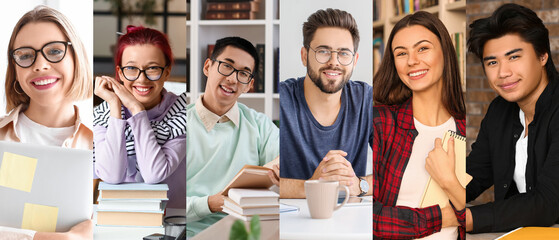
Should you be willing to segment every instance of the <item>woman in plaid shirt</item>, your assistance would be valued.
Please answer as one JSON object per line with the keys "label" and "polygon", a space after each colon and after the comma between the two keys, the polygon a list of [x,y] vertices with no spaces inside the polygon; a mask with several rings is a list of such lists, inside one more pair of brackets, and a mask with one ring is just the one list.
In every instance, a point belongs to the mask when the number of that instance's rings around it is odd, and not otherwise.
{"label": "woman in plaid shirt", "polygon": [[[453,150],[449,149],[449,154],[442,149],[441,138],[448,129],[465,136],[465,109],[458,64],[452,41],[443,23],[430,13],[419,11],[400,20],[393,29],[389,37],[386,50],[378,72],[374,77],[374,138],[373,142],[374,180],[373,230],[375,239],[407,239],[416,238],[443,239],[464,239],[465,205],[465,190],[459,183],[454,173],[454,161],[441,161],[440,156],[454,158]],[[433,178],[448,195],[450,204],[436,205],[423,208],[419,206],[429,177]]]}

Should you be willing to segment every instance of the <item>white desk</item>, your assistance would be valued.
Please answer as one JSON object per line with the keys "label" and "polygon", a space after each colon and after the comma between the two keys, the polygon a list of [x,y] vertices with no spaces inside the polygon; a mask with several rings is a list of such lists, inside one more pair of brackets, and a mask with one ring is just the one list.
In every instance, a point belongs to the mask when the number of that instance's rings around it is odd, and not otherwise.
{"label": "white desk", "polygon": [[[140,240],[144,237],[155,233],[159,233],[164,234],[164,228],[134,227],[105,226],[96,226],[97,217],[97,213],[96,211],[97,205],[94,205],[94,214],[93,221],[95,225],[94,227],[93,238],[96,240]],[[186,216],[186,209],[177,209],[167,208],[166,216]]]}
{"label": "white desk", "polygon": [[280,239],[303,239],[307,240],[316,239],[326,240],[331,239],[363,239],[370,240],[373,238],[372,229],[372,204],[364,206],[345,206],[334,212],[330,219],[312,219],[308,210],[306,199],[280,199],[280,203],[299,207],[299,211],[295,212],[280,213]]}

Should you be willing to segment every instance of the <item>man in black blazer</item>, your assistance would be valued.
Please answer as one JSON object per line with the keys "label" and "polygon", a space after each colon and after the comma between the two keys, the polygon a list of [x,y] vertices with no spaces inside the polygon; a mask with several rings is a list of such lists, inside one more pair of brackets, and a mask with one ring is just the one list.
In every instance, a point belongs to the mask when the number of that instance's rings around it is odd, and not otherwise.
{"label": "man in black blazer", "polygon": [[477,20],[472,23],[468,43],[468,50],[478,56],[482,62],[484,71],[490,85],[499,95],[492,102],[482,122],[478,136],[467,159],[467,172],[474,177],[466,188],[467,202],[474,199],[490,186],[495,185],[495,202],[471,207],[466,210],[466,230],[473,232],[493,232],[506,231],[524,226],[550,226],[559,220],[559,76],[551,56],[548,32],[540,18],[531,10],[515,4],[505,4],[497,9],[490,17]]}

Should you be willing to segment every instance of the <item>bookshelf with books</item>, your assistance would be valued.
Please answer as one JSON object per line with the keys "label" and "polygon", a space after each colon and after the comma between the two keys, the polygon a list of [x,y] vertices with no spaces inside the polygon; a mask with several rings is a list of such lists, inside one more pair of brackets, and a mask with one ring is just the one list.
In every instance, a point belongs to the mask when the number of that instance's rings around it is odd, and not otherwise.
{"label": "bookshelf with books", "polygon": [[[190,5],[191,19],[187,22],[189,38],[187,39],[191,58],[189,72],[189,103],[194,103],[200,95],[204,93],[206,80],[202,69],[208,53],[208,46],[214,44],[217,39],[229,36],[239,36],[245,38],[257,46],[263,59],[263,64],[260,68],[263,74],[255,79],[253,90],[240,96],[239,101],[256,110],[265,114],[272,119],[279,119],[279,94],[274,92],[275,72],[274,64],[276,60],[274,56],[279,46],[279,27],[278,12],[279,0],[191,0]],[[252,15],[252,19],[208,19],[208,12],[244,11],[249,8]],[[233,8],[245,10],[228,10]]]}
{"label": "bookshelf with books", "polygon": [[[429,12],[438,16],[445,25],[451,37],[458,36],[457,40],[452,41],[462,43],[464,42],[464,34],[466,27],[466,0],[396,0],[390,1],[374,0],[374,5],[378,8],[373,12],[379,15],[374,17],[373,28],[373,34],[375,39],[382,39],[382,43],[383,48],[390,47],[385,45],[387,41],[391,31],[395,24],[405,16],[416,11],[423,10]],[[457,48],[459,58],[459,62],[463,67],[465,60],[464,43]],[[378,70],[378,64],[380,64],[380,60],[375,59],[373,68]],[[461,66],[461,75],[463,80],[465,76],[464,68]],[[374,42],[377,44],[375,48],[380,49],[381,44]],[[384,52],[373,55],[375,56],[379,55],[382,56]]]}

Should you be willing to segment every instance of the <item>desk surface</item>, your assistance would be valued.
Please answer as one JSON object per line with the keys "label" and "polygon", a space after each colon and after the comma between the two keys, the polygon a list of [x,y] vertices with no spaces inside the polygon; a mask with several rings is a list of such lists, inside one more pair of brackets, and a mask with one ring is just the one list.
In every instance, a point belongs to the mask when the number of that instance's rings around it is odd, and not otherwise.
{"label": "desk surface", "polygon": [[306,199],[280,199],[280,203],[299,207],[299,211],[295,212],[280,213],[280,239],[321,239],[325,240],[330,239],[365,239],[369,240],[373,238],[372,229],[372,204],[363,206],[345,206],[334,212],[332,218],[328,219],[312,219],[308,210]]}
{"label": "desk surface", "polygon": [[[164,228],[136,227],[130,227],[108,226],[94,226],[93,236],[95,240],[140,240],[144,237],[155,233],[159,233],[164,234]],[[179,215],[186,216],[186,209],[175,209],[169,208],[165,211],[167,216],[175,216]],[[97,205],[94,205],[94,214],[93,221],[96,225],[97,217],[97,213],[96,211]]]}
{"label": "desk surface", "polygon": [[[492,240],[497,238],[507,233],[508,232],[501,232],[497,233],[489,233],[471,234],[466,234],[466,239],[469,240]],[[556,224],[550,227],[556,228],[559,228],[559,224]]]}
{"label": "desk surface", "polygon": [[[208,240],[225,239],[229,239],[230,230],[232,225],[238,219],[232,216],[227,216],[222,219],[196,235],[189,240]],[[279,239],[279,231],[278,220],[272,220],[270,221],[261,221],[261,240],[275,240]],[[250,222],[244,222],[247,227],[250,225]]]}

